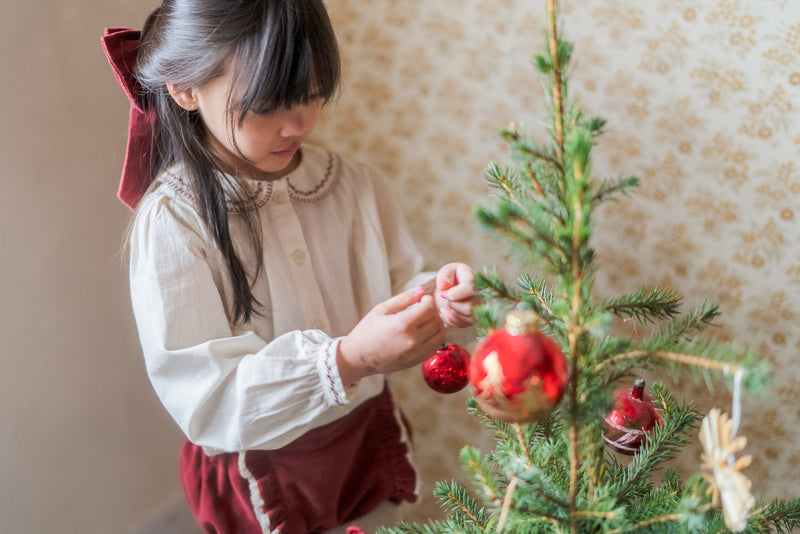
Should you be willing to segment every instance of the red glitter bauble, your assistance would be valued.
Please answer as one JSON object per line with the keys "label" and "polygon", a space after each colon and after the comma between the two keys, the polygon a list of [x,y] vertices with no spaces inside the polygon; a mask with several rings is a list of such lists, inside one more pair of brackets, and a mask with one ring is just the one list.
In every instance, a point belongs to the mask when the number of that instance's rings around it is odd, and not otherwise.
{"label": "red glitter bauble", "polygon": [[537,329],[538,317],[531,311],[512,311],[507,317],[505,327],[491,332],[476,349],[470,368],[470,381],[473,386],[477,402],[485,412],[496,419],[508,422],[526,423],[540,420],[549,415],[559,403],[565,391],[568,381],[567,361],[557,343]]}
{"label": "red glitter bauble", "polygon": [[614,408],[604,420],[604,439],[609,446],[617,452],[628,455],[634,455],[646,441],[648,432],[652,430],[656,425],[663,425],[663,420],[657,412],[656,406],[652,400],[644,391],[646,383],[644,379],[637,379],[633,388],[617,390],[614,394]]}
{"label": "red glitter bauble", "polygon": [[469,383],[468,371],[470,356],[467,350],[456,344],[449,343],[445,345],[421,365],[423,377],[431,389],[440,393],[448,394],[460,391]]}

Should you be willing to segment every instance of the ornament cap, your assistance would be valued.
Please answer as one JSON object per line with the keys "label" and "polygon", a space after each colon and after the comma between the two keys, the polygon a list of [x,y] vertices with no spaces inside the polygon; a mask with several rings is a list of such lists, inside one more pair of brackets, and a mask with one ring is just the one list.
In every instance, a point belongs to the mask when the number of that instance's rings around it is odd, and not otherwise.
{"label": "ornament cap", "polygon": [[634,386],[631,392],[631,397],[635,399],[642,399],[644,395],[645,385],[646,387],[646,382],[643,378],[639,378],[634,382]]}
{"label": "ornament cap", "polygon": [[516,336],[521,335],[529,335],[539,331],[539,327],[540,317],[533,310],[522,310],[518,309],[508,313],[505,320],[505,327],[509,334]]}

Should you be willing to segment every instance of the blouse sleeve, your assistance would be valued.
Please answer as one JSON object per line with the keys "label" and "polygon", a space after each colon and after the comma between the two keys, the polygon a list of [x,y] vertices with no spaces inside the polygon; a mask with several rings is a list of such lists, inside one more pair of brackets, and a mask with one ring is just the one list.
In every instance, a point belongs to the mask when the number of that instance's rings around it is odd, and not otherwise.
{"label": "blouse sleeve", "polygon": [[130,241],[131,252],[130,269],[132,302],[149,377],[164,406],[192,442],[212,450],[274,449],[283,446],[313,428],[327,423],[347,413],[348,398],[342,386],[336,363],[338,340],[318,330],[288,332],[268,342],[250,331],[234,336],[225,313],[225,277],[220,275],[220,260],[215,249],[207,247],[208,238],[190,210],[176,208],[168,198],[152,197],[143,201],[136,219]]}

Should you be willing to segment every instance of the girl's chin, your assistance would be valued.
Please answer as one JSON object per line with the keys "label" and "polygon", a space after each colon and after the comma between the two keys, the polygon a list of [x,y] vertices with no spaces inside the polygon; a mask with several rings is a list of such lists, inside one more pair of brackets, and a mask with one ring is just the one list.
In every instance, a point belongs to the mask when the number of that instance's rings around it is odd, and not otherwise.
{"label": "girl's chin", "polygon": [[291,151],[291,157],[275,157],[269,158],[270,161],[262,163],[254,168],[251,174],[253,179],[265,181],[271,181],[279,179],[295,170],[298,166],[301,160],[301,156],[298,148]]}

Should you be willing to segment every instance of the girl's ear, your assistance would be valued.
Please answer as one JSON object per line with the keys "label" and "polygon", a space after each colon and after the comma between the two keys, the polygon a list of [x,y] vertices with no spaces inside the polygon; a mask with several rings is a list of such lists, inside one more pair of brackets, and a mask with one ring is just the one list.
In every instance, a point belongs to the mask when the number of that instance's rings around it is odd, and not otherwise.
{"label": "girl's ear", "polygon": [[180,107],[189,111],[194,111],[198,109],[198,101],[195,92],[192,88],[186,89],[180,89],[174,84],[167,84],[167,88],[171,96]]}

